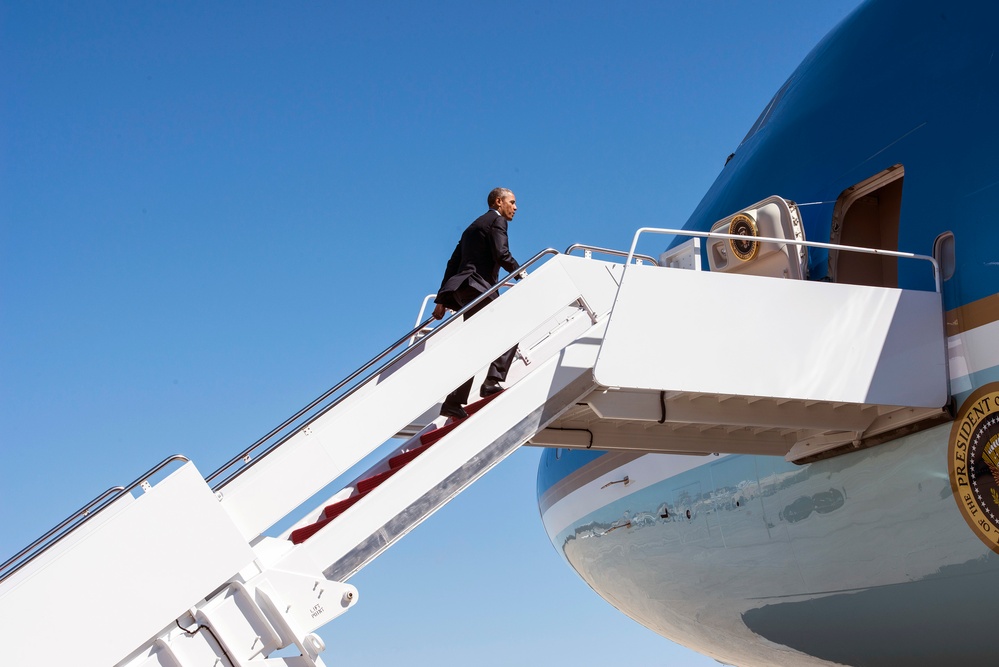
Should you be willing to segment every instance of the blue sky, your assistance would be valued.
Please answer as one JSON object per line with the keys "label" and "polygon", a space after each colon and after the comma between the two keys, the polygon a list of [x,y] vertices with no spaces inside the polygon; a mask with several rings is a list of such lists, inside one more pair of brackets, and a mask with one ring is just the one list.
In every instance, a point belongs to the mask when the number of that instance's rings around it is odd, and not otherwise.
{"label": "blue sky", "polygon": [[[483,210],[487,190],[499,185],[514,189],[520,209],[510,227],[511,250],[522,262],[545,247],[565,248],[575,242],[626,249],[637,226],[680,226],[774,92],[816,42],[857,4],[856,0],[662,2],[77,3],[0,2],[0,442],[0,560],[12,554],[105,488],[130,481],[169,454],[184,453],[207,474],[408,330],[425,295],[434,291],[459,232]],[[323,629],[330,661],[364,658],[367,664],[604,664],[619,660],[648,665],[715,664],[635,624],[594,594],[562,561],[543,534],[534,494],[537,449],[520,451],[353,579],[362,597],[356,609]],[[662,239],[652,238],[640,251],[658,255]]]}

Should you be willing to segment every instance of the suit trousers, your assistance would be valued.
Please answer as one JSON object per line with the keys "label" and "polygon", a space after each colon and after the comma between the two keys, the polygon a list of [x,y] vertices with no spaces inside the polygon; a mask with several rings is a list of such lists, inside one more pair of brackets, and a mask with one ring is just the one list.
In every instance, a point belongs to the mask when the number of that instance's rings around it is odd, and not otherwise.
{"label": "suit trousers", "polygon": [[[518,346],[514,345],[511,349],[501,355],[491,363],[486,378],[498,382],[504,382],[516,353]],[[470,393],[474,380],[473,376],[448,395],[444,402],[449,405],[464,405],[468,403]],[[463,315],[463,320],[466,320],[489,304],[491,300],[484,300]],[[468,303],[478,296],[478,293],[470,294],[457,294],[460,303]]]}

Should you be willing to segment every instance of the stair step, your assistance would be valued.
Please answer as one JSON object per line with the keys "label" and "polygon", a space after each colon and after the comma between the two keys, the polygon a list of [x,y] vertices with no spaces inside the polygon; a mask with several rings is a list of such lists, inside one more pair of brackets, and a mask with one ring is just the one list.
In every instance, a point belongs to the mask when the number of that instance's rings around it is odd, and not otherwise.
{"label": "stair step", "polygon": [[[441,427],[423,434],[420,439],[422,445],[429,445],[439,440],[456,428],[464,420],[451,420]],[[480,410],[502,392],[497,393],[470,404],[465,407],[466,412],[470,416]]]}
{"label": "stair step", "polygon": [[315,523],[297,529],[292,532],[290,538],[293,543],[298,544],[306,540],[331,521],[348,509],[366,495],[371,490],[368,490],[349,497],[325,507],[323,513]]}
{"label": "stair step", "polygon": [[466,411],[470,416],[476,412],[493,400],[503,393],[505,389],[495,394],[481,399],[464,407]]}
{"label": "stair step", "polygon": [[420,444],[425,447],[434,444],[459,426],[465,420],[458,420],[456,421],[452,421],[443,426],[428,432],[420,436]]}
{"label": "stair step", "polygon": [[357,490],[361,493],[365,493],[377,487],[383,482],[401,469],[401,466],[369,477],[358,482],[357,485]]}
{"label": "stair step", "polygon": [[324,517],[315,523],[293,530],[290,536],[290,540],[295,544],[300,544],[306,540],[327,524],[330,520]]}
{"label": "stair step", "polygon": [[433,441],[431,443],[417,447],[392,457],[389,461],[390,466],[395,469],[399,469],[414,459],[421,454],[433,444]]}
{"label": "stair step", "polygon": [[323,513],[326,521],[331,521],[348,509],[365,496],[369,492],[364,492],[348,497],[348,498],[326,506]]}

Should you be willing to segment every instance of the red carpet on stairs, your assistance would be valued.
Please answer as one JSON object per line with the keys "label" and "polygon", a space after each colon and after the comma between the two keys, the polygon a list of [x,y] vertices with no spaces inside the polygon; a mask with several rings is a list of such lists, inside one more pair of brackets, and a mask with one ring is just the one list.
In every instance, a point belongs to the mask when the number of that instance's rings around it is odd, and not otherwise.
{"label": "red carpet on stairs", "polygon": [[381,473],[376,474],[369,477],[358,482],[357,487],[357,491],[360,493],[365,493],[375,488],[399,470],[401,469],[401,466]]}
{"label": "red carpet on stairs", "polygon": [[400,468],[414,459],[420,454],[427,450],[430,446],[429,444],[420,446],[397,455],[393,457],[388,461],[391,468]]}
{"label": "red carpet on stairs", "polygon": [[[289,539],[295,544],[301,544],[327,524],[348,509],[399,470],[449,433],[465,420],[452,420],[451,419],[443,426],[421,435],[419,446],[395,456],[389,460],[390,470],[368,476],[359,481],[354,495],[325,507],[322,516],[315,523],[293,530]],[[470,417],[502,392],[500,392],[464,407]]]}

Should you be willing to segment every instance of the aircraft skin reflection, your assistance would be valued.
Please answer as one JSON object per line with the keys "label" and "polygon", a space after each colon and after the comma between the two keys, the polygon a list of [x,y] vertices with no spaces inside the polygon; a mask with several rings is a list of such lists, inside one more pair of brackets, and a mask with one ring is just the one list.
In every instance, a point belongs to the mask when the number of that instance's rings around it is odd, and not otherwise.
{"label": "aircraft skin reflection", "polygon": [[[976,504],[948,467],[948,447],[967,445],[969,454],[982,449],[975,438],[956,438],[949,423],[860,450],[800,466],[772,456],[729,455],[700,457],[546,450],[539,468],[538,491],[543,520],[554,547],[591,587],[621,611],[664,636],[727,663],[742,665],[881,665],[993,664],[993,606],[999,595],[999,556],[990,546],[985,518],[976,536],[976,511],[991,512],[987,491]],[[687,229],[708,230],[714,222],[772,194],[815,206],[801,206],[807,240],[846,242],[836,202],[853,187],[878,174],[904,169],[894,188],[881,190],[882,203],[894,198],[898,210],[897,249],[929,255],[943,233],[953,232],[951,271],[943,285],[953,405],[960,422],[964,403],[999,388],[999,358],[993,344],[999,328],[999,264],[994,259],[999,235],[991,221],[999,198],[999,138],[993,113],[999,106],[999,61],[994,56],[994,27],[999,24],[999,5],[985,1],[874,0],[861,6],[817,45],[768,106],[686,224]],[[616,478],[639,475],[660,480],[610,503],[584,488],[588,472],[598,467]],[[932,289],[924,272],[901,263],[884,273],[884,281],[906,289]],[[809,252],[809,280],[837,280],[834,258],[824,251]],[[966,420],[983,442],[996,436],[973,413]],[[992,477],[986,457],[972,471],[983,486]],[[958,450],[958,471],[966,453]]]}

